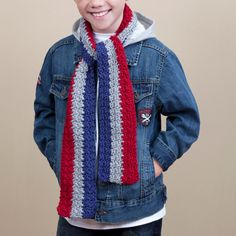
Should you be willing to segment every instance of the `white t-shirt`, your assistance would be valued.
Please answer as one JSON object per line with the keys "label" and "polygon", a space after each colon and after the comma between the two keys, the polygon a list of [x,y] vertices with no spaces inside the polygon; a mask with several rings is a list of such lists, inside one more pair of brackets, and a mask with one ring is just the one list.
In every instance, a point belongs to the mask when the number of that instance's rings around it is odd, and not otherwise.
{"label": "white t-shirt", "polygon": [[[164,217],[166,214],[166,209],[165,204],[162,209],[155,213],[147,217],[138,220],[119,223],[113,224],[115,223],[105,223],[97,222],[96,220],[92,219],[71,218],[65,217],[66,220],[72,225],[83,228],[99,230],[114,229],[119,228],[132,227],[141,225],[149,223],[157,220]],[[103,41],[110,37],[112,35],[114,35],[114,33],[102,33],[94,32],[94,36],[96,43]],[[138,33],[138,32],[143,30],[144,27],[139,21],[137,27],[135,31]],[[97,88],[99,87],[99,79],[98,81]],[[96,145],[98,148],[98,144],[96,141]],[[98,127],[98,125],[95,126]]]}
{"label": "white t-shirt", "polygon": [[71,219],[66,217],[66,220],[72,225],[83,228],[99,230],[103,230],[121,228],[132,227],[141,225],[149,223],[155,221],[164,217],[166,213],[166,209],[164,204],[164,207],[159,211],[149,216],[138,220],[125,222],[119,223],[113,224],[115,223],[104,223],[98,222],[93,219],[87,219],[75,218]]}

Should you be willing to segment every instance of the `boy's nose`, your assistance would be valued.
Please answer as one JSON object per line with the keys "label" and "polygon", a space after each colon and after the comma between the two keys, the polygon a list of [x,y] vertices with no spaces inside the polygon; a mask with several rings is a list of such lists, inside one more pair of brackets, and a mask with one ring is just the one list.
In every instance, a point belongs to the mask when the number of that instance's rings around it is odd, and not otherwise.
{"label": "boy's nose", "polygon": [[90,7],[99,7],[104,5],[104,0],[91,0],[89,4],[90,4]]}

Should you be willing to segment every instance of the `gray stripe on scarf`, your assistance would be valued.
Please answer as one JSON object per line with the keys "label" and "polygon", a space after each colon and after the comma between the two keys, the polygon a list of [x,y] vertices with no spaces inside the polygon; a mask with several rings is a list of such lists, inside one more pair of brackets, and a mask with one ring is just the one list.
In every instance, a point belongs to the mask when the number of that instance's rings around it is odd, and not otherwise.
{"label": "gray stripe on scarf", "polygon": [[124,46],[124,43],[126,39],[127,39],[129,35],[131,35],[133,31],[134,31],[137,24],[138,19],[137,18],[136,14],[133,14],[133,15],[132,19],[128,25],[118,36],[118,37]]}
{"label": "gray stripe on scarf", "polygon": [[85,21],[83,17],[81,20],[81,40],[85,48],[91,57],[93,57],[96,61],[97,57],[96,53],[91,44],[90,41],[89,37],[86,30]]}
{"label": "gray stripe on scarf", "polygon": [[73,184],[73,192],[71,216],[76,217],[82,217],[83,209],[84,187],[84,180],[83,173],[84,175],[83,166],[83,155],[84,157],[83,148],[84,135],[83,128],[84,101],[80,98],[84,98],[86,74],[87,74],[88,68],[87,64],[83,60],[76,70],[76,75],[74,79],[74,87],[73,92],[72,109],[73,113],[72,114],[73,117],[72,122],[73,127],[74,149],[75,157],[74,161]]}
{"label": "gray stripe on scarf", "polygon": [[[119,86],[119,69],[114,46],[111,40],[106,40],[105,46],[107,50],[108,56],[110,84],[109,85],[110,89],[109,90],[110,107],[111,133],[111,152],[110,175],[110,181],[118,183],[121,183],[123,161],[122,156],[122,127],[120,126],[121,122],[121,104]],[[118,109],[120,111],[117,113]]]}

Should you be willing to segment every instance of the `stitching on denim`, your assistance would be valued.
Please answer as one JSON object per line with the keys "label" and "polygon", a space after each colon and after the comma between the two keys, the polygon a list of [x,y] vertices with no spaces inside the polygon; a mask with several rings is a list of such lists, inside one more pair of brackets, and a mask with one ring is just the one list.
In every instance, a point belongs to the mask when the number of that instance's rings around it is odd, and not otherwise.
{"label": "stitching on denim", "polygon": [[177,157],[173,150],[167,145],[158,137],[157,138],[160,142],[161,145],[166,148],[166,150],[172,154],[175,158],[174,160],[173,159],[171,155],[170,158],[171,156],[171,160],[173,160],[174,162],[177,158]]}
{"label": "stitching on denim", "polygon": [[[157,51],[163,56],[167,56],[168,52],[167,48],[164,47],[162,48],[156,45],[148,43],[149,42],[144,42],[143,45],[144,47],[148,47],[153,49]],[[157,41],[156,41],[157,43],[159,42]]]}
{"label": "stitching on denim", "polygon": [[[52,54],[60,47],[66,45],[70,45],[75,43],[75,39],[73,35],[72,34],[68,36],[67,37],[62,39],[55,43],[51,46],[50,51]],[[73,39],[68,39],[68,38],[72,38]]]}
{"label": "stitching on denim", "polygon": [[[166,60],[166,58],[168,57],[162,57],[160,66],[160,70],[158,71],[160,71],[159,75],[160,81],[160,85],[162,81],[162,75],[167,58]],[[158,95],[158,110],[160,111],[163,104],[162,101],[161,97],[159,92],[160,86],[158,86],[157,97]]]}

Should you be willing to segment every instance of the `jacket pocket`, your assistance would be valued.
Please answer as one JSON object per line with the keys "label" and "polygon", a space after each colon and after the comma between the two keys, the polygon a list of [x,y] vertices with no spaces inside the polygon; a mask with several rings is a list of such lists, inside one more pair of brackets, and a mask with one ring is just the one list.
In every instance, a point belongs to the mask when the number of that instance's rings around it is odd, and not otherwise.
{"label": "jacket pocket", "polygon": [[152,108],[154,103],[154,79],[150,78],[148,79],[137,79],[133,80],[133,87],[135,106],[137,123],[142,126],[138,126],[140,127],[144,127],[149,125],[151,121],[152,112]]}
{"label": "jacket pocket", "polygon": [[60,99],[66,99],[68,96],[69,89],[71,77],[69,77],[61,75],[54,75],[53,78],[53,80],[49,91],[54,94],[54,95]]}
{"label": "jacket pocket", "polygon": [[46,151],[45,153],[49,161],[51,167],[54,173],[55,174],[58,181],[59,183],[59,173],[57,165],[58,164],[57,161],[58,161],[56,157],[56,151],[55,140],[50,140],[47,145],[46,147]]}
{"label": "jacket pocket", "polygon": [[57,121],[62,122],[64,122],[65,117],[66,113],[66,109],[67,101],[69,90],[71,78],[72,77],[60,75],[54,75],[53,78],[53,80],[49,91],[53,94],[54,94],[55,106],[55,114]]}
{"label": "jacket pocket", "polygon": [[151,79],[136,79],[132,81],[133,87],[134,97],[135,103],[140,103],[142,101],[143,105],[142,103],[143,107],[146,103],[147,106],[147,100],[151,99],[153,92],[153,83]]}
{"label": "jacket pocket", "polygon": [[157,176],[156,177],[155,171],[154,160],[155,160],[152,156],[150,152],[150,145],[148,141],[147,144],[147,145],[149,156],[151,160],[151,170],[154,181],[155,181],[160,178],[162,177],[163,173],[163,172]]}

